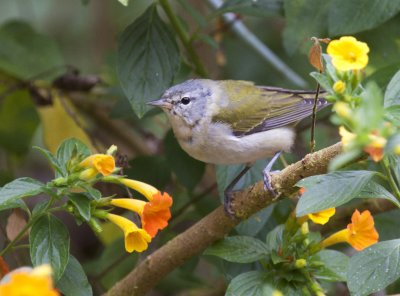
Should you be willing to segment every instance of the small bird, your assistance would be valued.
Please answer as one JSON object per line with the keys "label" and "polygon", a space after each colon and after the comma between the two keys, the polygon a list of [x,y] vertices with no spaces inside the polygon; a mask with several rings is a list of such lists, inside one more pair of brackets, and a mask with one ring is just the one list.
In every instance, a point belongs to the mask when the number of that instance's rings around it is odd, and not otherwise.
{"label": "small bird", "polygon": [[[231,191],[236,183],[247,171],[256,160],[274,156],[264,171],[264,183],[269,190],[269,172],[281,151],[289,151],[294,143],[295,135],[294,127],[295,123],[312,114],[315,92],[311,91],[305,91],[289,90],[275,87],[257,86],[252,82],[236,80],[224,80],[218,81],[206,79],[192,79],[172,87],[165,91],[160,99],[148,103],[149,105],[161,107],[167,115],[172,126],[176,138],[183,149],[194,158],[207,163],[216,164],[248,164],[245,168],[232,182],[225,191],[225,200],[224,204],[226,212],[231,216],[230,203]],[[330,104],[324,99],[320,98],[317,103],[317,111]]]}

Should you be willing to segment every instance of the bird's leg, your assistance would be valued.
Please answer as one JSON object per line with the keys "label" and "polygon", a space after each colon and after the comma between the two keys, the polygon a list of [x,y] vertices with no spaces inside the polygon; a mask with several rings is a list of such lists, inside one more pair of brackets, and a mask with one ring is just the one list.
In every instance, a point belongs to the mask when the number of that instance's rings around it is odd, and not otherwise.
{"label": "bird's leg", "polygon": [[266,166],[263,171],[264,183],[264,189],[269,191],[270,192],[275,196],[276,196],[276,192],[273,189],[271,185],[271,177],[270,173],[273,166],[276,161],[280,155],[282,151],[280,151],[276,153]]}
{"label": "bird's leg", "polygon": [[234,217],[234,213],[231,208],[231,205],[233,190],[234,187],[238,182],[247,172],[251,167],[251,164],[246,164],[244,168],[231,182],[226,188],[224,192],[224,209],[226,214],[231,217]]}

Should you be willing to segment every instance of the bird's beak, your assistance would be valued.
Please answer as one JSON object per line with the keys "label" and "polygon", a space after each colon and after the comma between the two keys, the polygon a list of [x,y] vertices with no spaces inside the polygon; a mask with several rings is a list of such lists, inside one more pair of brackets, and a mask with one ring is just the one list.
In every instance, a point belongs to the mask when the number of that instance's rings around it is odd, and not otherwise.
{"label": "bird's beak", "polygon": [[172,109],[172,104],[168,102],[164,99],[158,99],[160,100],[156,100],[148,102],[147,101],[147,105],[155,106],[170,110]]}

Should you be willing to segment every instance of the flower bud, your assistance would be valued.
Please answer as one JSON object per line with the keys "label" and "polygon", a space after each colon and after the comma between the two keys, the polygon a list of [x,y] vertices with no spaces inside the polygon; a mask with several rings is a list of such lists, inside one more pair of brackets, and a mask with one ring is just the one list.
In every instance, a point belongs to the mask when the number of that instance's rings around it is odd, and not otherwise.
{"label": "flower bud", "polygon": [[338,102],[334,104],[334,109],[339,116],[345,119],[350,119],[352,116],[350,107],[346,103],[342,102]]}
{"label": "flower bud", "polygon": [[306,265],[307,267],[307,261],[304,259],[297,259],[295,262],[295,267],[299,269],[304,268]]}
{"label": "flower bud", "polygon": [[309,227],[308,222],[304,222],[301,226],[301,232],[304,236],[305,235],[309,233]]}
{"label": "flower bud", "polygon": [[346,88],[346,83],[341,80],[339,80],[335,82],[333,86],[333,90],[336,92],[334,93],[343,94]]}

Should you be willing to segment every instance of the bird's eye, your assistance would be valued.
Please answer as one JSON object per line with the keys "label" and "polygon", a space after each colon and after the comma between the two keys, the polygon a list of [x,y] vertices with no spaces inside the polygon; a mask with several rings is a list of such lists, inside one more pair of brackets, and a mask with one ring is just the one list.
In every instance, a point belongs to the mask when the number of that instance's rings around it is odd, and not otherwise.
{"label": "bird's eye", "polygon": [[191,100],[189,97],[184,97],[181,99],[181,103],[185,105],[189,104]]}

